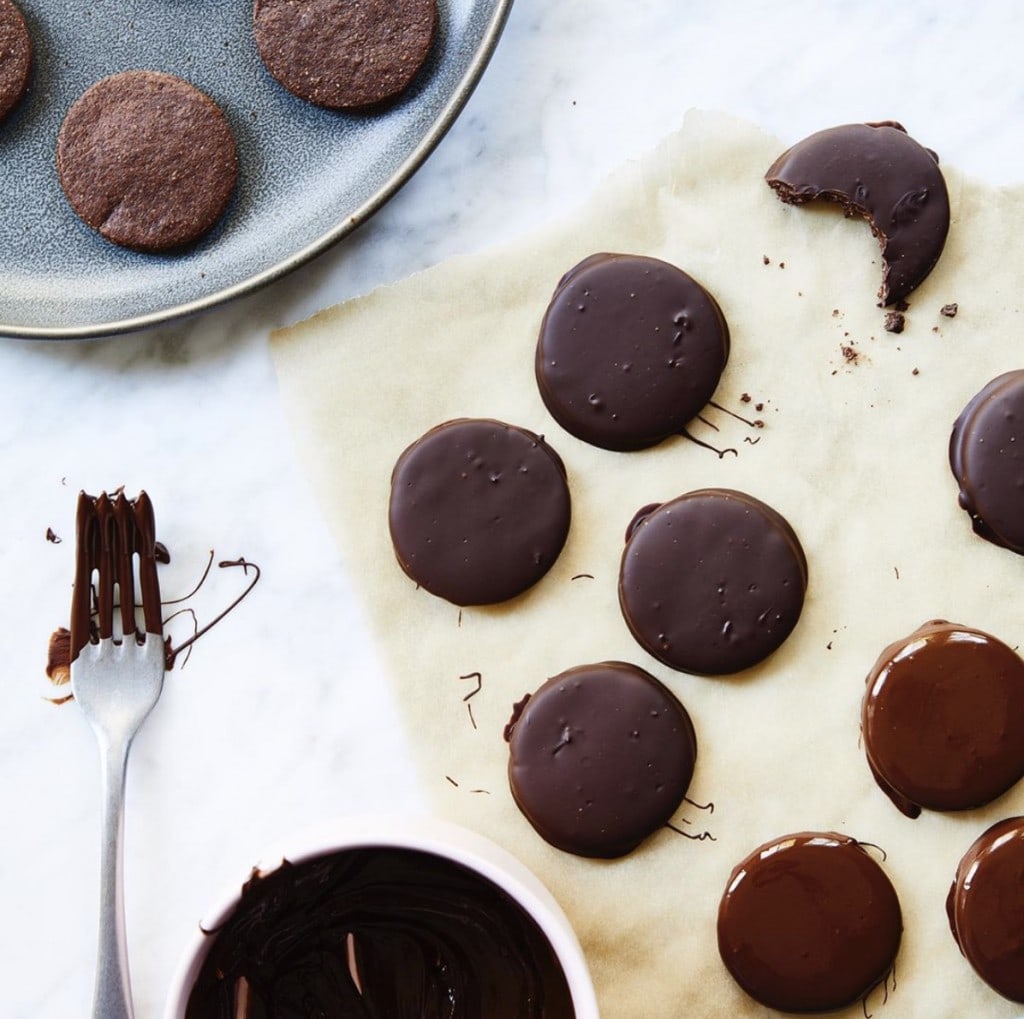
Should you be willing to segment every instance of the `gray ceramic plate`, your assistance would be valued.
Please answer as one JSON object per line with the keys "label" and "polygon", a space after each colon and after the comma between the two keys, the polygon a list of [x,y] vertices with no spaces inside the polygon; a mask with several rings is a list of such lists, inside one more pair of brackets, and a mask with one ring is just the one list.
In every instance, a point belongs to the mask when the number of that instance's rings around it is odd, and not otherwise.
{"label": "gray ceramic plate", "polygon": [[[88,337],[137,329],[204,309],[273,281],[335,243],[380,208],[420,165],[453,122],[486,67],[513,0],[439,0],[439,32],[430,58],[411,88],[396,105],[377,113],[345,114],[320,109],[291,96],[269,76],[257,55],[251,33],[252,0],[18,0],[36,44],[36,66],[29,96],[0,128],[0,334],[44,338]],[[108,74],[131,68],[148,68],[176,73],[210,94],[226,113],[240,146],[240,184],[222,223],[195,248],[176,255],[143,255],[112,246],[74,216],[58,184],[54,158],[56,136],[68,107],[91,83]]]}

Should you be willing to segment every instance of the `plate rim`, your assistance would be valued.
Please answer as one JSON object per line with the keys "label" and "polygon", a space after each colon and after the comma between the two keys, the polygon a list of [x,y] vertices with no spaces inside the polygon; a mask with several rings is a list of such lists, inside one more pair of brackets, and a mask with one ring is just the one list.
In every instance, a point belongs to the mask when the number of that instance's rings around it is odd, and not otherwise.
{"label": "plate rim", "polygon": [[95,339],[132,333],[193,316],[264,288],[302,266],[335,245],[368,220],[396,194],[427,159],[452,126],[475,89],[494,52],[504,28],[514,0],[495,0],[494,8],[480,41],[459,82],[427,130],[387,180],[358,207],[333,227],[308,244],[268,267],[244,279],[198,298],[142,314],[102,322],[54,326],[23,325],[0,322],[0,337],[23,339],[63,340]]}

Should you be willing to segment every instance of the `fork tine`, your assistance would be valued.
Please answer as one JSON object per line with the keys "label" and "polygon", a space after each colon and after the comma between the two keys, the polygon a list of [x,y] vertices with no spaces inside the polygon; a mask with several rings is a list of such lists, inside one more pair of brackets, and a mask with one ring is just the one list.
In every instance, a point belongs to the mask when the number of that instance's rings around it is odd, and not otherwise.
{"label": "fork tine", "polygon": [[145,491],[141,491],[133,504],[136,539],[136,550],[139,555],[139,582],[141,590],[145,631],[158,636],[162,635],[162,611],[157,569],[157,556],[153,507],[149,497]]}
{"label": "fork tine", "polygon": [[76,513],[76,558],[70,626],[71,639],[70,660],[75,660],[85,644],[89,642],[92,607],[91,576],[94,558],[92,547],[97,537],[93,498],[81,491],[78,497]]}
{"label": "fork tine", "polygon": [[95,564],[96,578],[98,627],[100,640],[113,637],[113,621],[114,589],[116,574],[114,566],[116,541],[116,522],[114,518],[112,505],[106,493],[101,493],[95,500],[94,504],[99,540],[98,559]]}
{"label": "fork tine", "polygon": [[133,557],[137,545],[135,519],[130,500],[124,495],[123,491],[119,491],[115,497],[112,508],[115,525],[116,555],[116,576],[118,587],[122,632],[124,639],[136,636],[138,628],[136,623]]}

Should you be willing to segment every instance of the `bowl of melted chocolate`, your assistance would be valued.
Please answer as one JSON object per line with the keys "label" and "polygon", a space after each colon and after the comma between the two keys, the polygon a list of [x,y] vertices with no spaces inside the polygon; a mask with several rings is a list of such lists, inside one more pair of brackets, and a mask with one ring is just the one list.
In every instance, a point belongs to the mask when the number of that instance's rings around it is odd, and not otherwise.
{"label": "bowl of melted chocolate", "polygon": [[172,985],[164,1019],[513,1019],[599,1019],[596,998],[583,953],[565,915],[541,882],[515,858],[477,834],[437,820],[361,819],[303,836],[252,869],[203,921]]}

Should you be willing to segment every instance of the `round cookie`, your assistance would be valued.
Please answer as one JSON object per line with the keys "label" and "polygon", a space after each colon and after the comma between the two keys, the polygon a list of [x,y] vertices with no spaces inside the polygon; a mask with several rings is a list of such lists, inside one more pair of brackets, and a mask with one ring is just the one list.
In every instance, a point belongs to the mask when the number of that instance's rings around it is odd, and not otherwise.
{"label": "round cookie", "polygon": [[554,847],[583,857],[613,858],[627,854],[667,822],[680,805],[692,779],[696,756],[696,737],[688,713],[670,691],[648,672],[624,662],[608,662],[574,667],[550,679],[517,706],[505,733],[510,745],[509,782],[516,803],[538,833]]}
{"label": "round cookie", "polygon": [[145,70],[121,72],[95,83],[72,105],[60,129],[57,146],[57,167],[61,185],[77,215],[110,242],[144,252],[166,251],[192,243],[210,230],[223,214],[238,178],[236,142],[226,119],[214,101],[190,83],[167,73]]}
{"label": "round cookie", "polygon": [[561,278],[544,317],[536,349],[535,372],[542,399],[557,422],[574,436],[602,448],[624,451],[648,447],[680,432],[706,405],[716,389],[729,354],[729,330],[717,302],[697,281],[669,263],[648,257],[602,253],[587,258]]}
{"label": "round cookie", "polygon": [[884,872],[856,840],[838,833],[800,832],[763,844],[733,869],[720,903],[717,925],[719,952],[727,970],[748,995],[766,1006],[786,1012],[827,1012],[847,1006],[862,998],[891,971],[902,937],[902,916],[896,893]]}
{"label": "round cookie", "polygon": [[488,419],[457,419],[434,427],[402,453],[393,471],[389,512],[390,533],[399,565],[415,582],[433,594],[461,606],[500,603],[525,591],[548,571],[564,546],[570,520],[570,499],[563,462],[541,437],[523,428]]}
{"label": "round cookie", "polygon": [[1015,370],[1004,374],[989,382],[968,404],[954,423],[949,446],[950,465],[959,486],[959,504],[969,515],[976,533],[990,542],[1024,555],[1024,370]]}
{"label": "round cookie", "polygon": [[884,270],[879,296],[882,305],[891,305],[906,298],[926,278],[942,254],[950,223],[948,191],[935,154],[910,137],[900,123],[889,121],[877,123],[847,124],[816,132],[782,153],[769,169],[765,178],[782,202],[799,205],[818,198],[840,204],[847,214],[866,218],[882,246]]}
{"label": "round cookie", "polygon": [[976,840],[960,862],[947,899],[947,912],[952,933],[962,953],[978,975],[998,993],[1015,1002],[1024,1004],[1024,817],[1014,817],[995,824]]}
{"label": "round cookie", "polygon": [[619,599],[625,621],[636,639],[650,654],[676,670],[711,675],[736,673],[758,663],[778,648],[793,630],[801,613],[808,579],[806,558],[795,532],[778,512],[750,495],[725,489],[704,489],[687,493],[667,503],[643,508],[630,525],[620,566]]}
{"label": "round cookie", "polygon": [[942,811],[965,810],[981,806],[1000,796],[1024,776],[1024,662],[1012,649],[994,637],[976,629],[938,620],[926,623],[905,638],[885,647],[868,676],[862,707],[862,736],[868,763],[880,787],[906,816],[917,817],[923,808]]}
{"label": "round cookie", "polygon": [[282,86],[303,100],[332,109],[353,109],[377,105],[394,99],[407,89],[430,53],[437,25],[437,0],[300,0],[255,0],[253,18],[255,43],[266,68]]}
{"label": "round cookie", "polygon": [[24,16],[12,0],[0,0],[0,122],[8,115],[23,97],[28,87],[33,61],[33,44]]}

